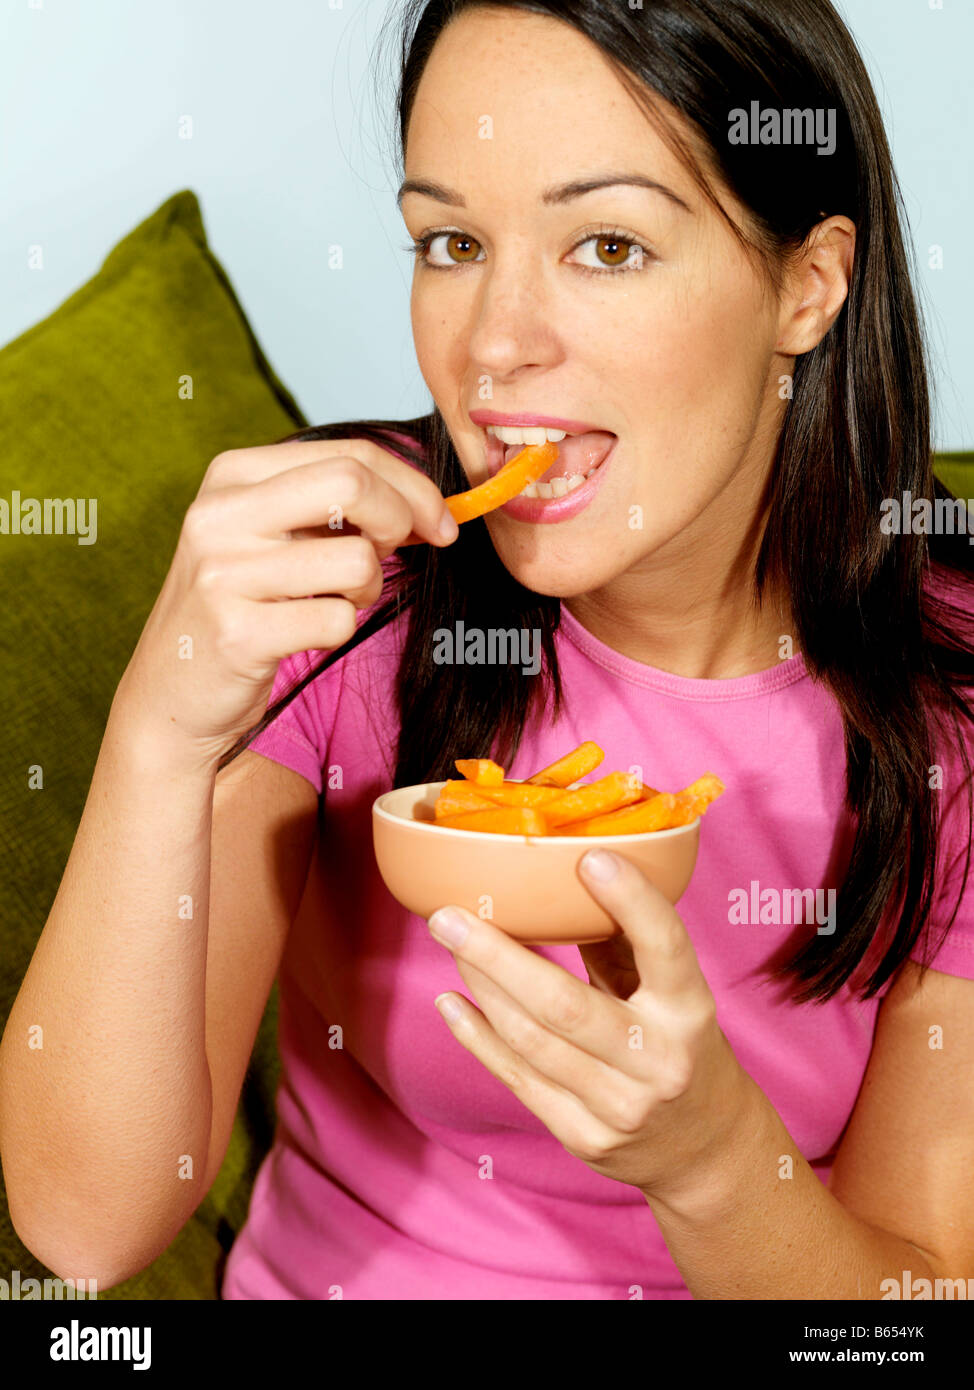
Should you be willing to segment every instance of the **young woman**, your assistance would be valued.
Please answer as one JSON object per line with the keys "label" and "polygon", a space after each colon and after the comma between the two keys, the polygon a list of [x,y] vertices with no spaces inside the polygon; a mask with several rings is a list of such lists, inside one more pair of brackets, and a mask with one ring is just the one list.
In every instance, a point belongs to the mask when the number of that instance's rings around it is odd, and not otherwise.
{"label": "young woman", "polygon": [[[950,497],[933,479],[925,366],[887,142],[863,63],[829,0],[565,0],[527,5],[434,0],[404,9],[401,211],[417,252],[411,312],[417,355],[436,408],[420,420],[336,424],[214,458],[186,519],[170,573],[118,690],[76,844],[6,1033],[0,1115],[11,1213],[24,1242],[54,1270],[118,1283],[154,1260],[197,1208],[221,1166],[259,1019],[279,974],[281,1083],[277,1131],[223,1279],[224,1298],[531,1299],[877,1299],[920,1279],[974,1277],[974,1211],[967,1174],[974,1137],[974,898],[969,891],[970,552],[966,537],[890,530],[885,499]],[[379,878],[371,849],[371,803],[387,788],[453,776],[453,759],[491,755],[519,779],[587,738],[605,748],[605,763],[673,791],[712,770],[727,789],[706,815],[695,877],[675,910],[623,856],[599,857],[580,872],[623,934],[598,946],[528,948],[467,910],[424,921],[396,905]],[[455,529],[442,498],[486,479],[524,437],[491,427],[565,430],[553,474],[583,474]],[[539,632],[544,667],[433,662],[438,628]],[[14,1050],[11,1033],[49,1015],[63,1041],[37,1061]],[[779,910],[788,892],[811,893],[819,910],[796,923]],[[450,1024],[433,1011],[442,994],[458,1008]]]}

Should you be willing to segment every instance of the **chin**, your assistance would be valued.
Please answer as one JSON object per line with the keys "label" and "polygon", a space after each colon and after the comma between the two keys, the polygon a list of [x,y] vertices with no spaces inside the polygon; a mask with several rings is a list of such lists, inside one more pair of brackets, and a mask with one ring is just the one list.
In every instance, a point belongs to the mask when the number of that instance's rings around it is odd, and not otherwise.
{"label": "chin", "polygon": [[594,568],[582,567],[575,558],[567,557],[561,561],[555,561],[548,557],[524,555],[523,551],[510,552],[493,537],[499,560],[514,578],[526,588],[539,595],[563,598],[569,598],[590,592],[610,581],[615,575],[601,573]]}

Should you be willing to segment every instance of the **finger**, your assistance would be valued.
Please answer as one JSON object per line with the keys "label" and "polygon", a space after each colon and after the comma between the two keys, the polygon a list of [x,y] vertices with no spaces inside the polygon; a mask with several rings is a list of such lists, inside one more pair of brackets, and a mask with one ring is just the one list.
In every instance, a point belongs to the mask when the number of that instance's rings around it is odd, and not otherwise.
{"label": "finger", "polygon": [[358,607],[367,608],[380,597],[384,578],[380,562],[373,543],[367,537],[339,536],[326,539],[306,539],[272,543],[261,553],[241,558],[211,557],[206,570],[206,585],[223,585],[236,594],[257,601],[319,597],[331,594],[344,596]]}
{"label": "finger", "polygon": [[359,615],[353,603],[343,597],[328,596],[275,602],[257,603],[242,599],[229,602],[227,616],[233,636],[228,649],[237,656],[245,675],[252,671],[262,678],[267,665],[298,652],[324,653],[344,644],[357,632]]}
{"label": "finger", "polygon": [[407,499],[385,479],[355,458],[342,457],[331,460],[310,462],[250,486],[222,489],[219,494],[219,513],[223,529],[230,534],[244,533],[279,540],[294,530],[325,525],[334,533],[349,520],[376,542],[395,546],[408,535],[415,525],[423,524],[414,514]]}
{"label": "finger", "polygon": [[458,1042],[477,1058],[488,1071],[517,1097],[569,1151],[584,1152],[590,1148],[610,1145],[616,1136],[595,1116],[590,1114],[578,1098],[557,1086],[538,1073],[524,1058],[517,1055],[498,1035],[485,1017],[472,1003],[456,993],[446,996],[458,1006],[459,1016],[455,1022],[445,1019]]}
{"label": "finger", "polygon": [[[452,950],[458,964],[469,962],[506,992],[534,1022],[608,1065],[626,1067],[628,1018],[622,1005],[554,963],[542,957],[492,924],[452,904],[449,912],[458,914],[469,929],[463,943],[457,946],[437,937]],[[429,918],[429,928],[436,937],[438,913]]]}
{"label": "finger", "polygon": [[252,486],[309,464],[351,457],[382,477],[405,497],[417,522],[416,536],[442,544],[442,538],[437,539],[439,524],[450,516],[442,492],[425,472],[371,441],[353,438],[347,439],[299,441],[239,450],[230,450],[218,455],[211,462],[199,492]]}
{"label": "finger", "polygon": [[469,963],[457,960],[458,970],[493,1029],[514,1055],[524,1060],[540,1076],[577,1098],[586,1110],[611,1129],[623,1129],[638,1118],[647,1105],[649,1076],[644,1080],[592,1056],[543,1027],[487,976]]}
{"label": "finger", "polygon": [[597,878],[587,870],[594,853],[585,854],[579,864],[579,873],[588,891],[616,922],[630,941],[641,988],[658,995],[689,996],[710,992],[685,925],[674,907],[623,854],[600,850],[597,854],[615,862],[615,873],[607,880]]}

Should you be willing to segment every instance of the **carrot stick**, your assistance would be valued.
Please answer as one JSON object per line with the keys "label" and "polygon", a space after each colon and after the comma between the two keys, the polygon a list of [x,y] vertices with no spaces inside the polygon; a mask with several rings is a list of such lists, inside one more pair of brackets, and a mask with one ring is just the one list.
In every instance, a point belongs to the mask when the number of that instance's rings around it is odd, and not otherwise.
{"label": "carrot stick", "polygon": [[551,831],[556,834],[592,836],[596,835],[635,834],[669,828],[677,798],[672,794],[659,794],[650,800],[643,800],[613,812],[588,818]]}
{"label": "carrot stick", "polygon": [[532,808],[495,806],[489,810],[443,817],[436,822],[440,826],[476,831],[535,836],[542,836],[548,833],[547,821],[542,813]]}
{"label": "carrot stick", "polygon": [[690,796],[685,792],[680,792],[675,799],[675,805],[670,815],[667,828],[688,824],[706,811],[709,801],[703,796]]}
{"label": "carrot stick", "polygon": [[628,774],[616,771],[593,783],[564,793],[563,797],[545,808],[545,815],[552,833],[557,833],[555,827],[612,811],[639,800],[641,795],[638,785],[633,785],[633,778]]}
{"label": "carrot stick", "polygon": [[504,781],[504,769],[497,763],[489,759],[455,760],[454,765],[462,777],[481,786],[500,786]]}
{"label": "carrot stick", "polygon": [[448,496],[445,502],[458,524],[490,512],[513,498],[530,482],[537,480],[556,461],[558,445],[547,441],[543,444],[527,446],[487,481],[465,492]]}
{"label": "carrot stick", "polygon": [[477,794],[501,806],[530,807],[547,811],[550,804],[557,802],[567,794],[563,788],[538,786],[520,782],[506,781],[499,786],[483,786],[477,788]]}
{"label": "carrot stick", "polygon": [[434,806],[434,815],[437,820],[444,816],[460,814],[471,811],[492,809],[495,803],[484,796],[482,789],[469,782],[461,781],[448,781],[441,789]]}
{"label": "carrot stick", "polygon": [[554,785],[567,787],[573,782],[579,780],[597,767],[604,759],[604,751],[594,742],[586,741],[570,752],[525,780],[536,785]]}
{"label": "carrot stick", "polygon": [[697,779],[680,793],[681,796],[696,796],[705,798],[708,805],[725,791],[724,785],[716,775],[708,773]]}

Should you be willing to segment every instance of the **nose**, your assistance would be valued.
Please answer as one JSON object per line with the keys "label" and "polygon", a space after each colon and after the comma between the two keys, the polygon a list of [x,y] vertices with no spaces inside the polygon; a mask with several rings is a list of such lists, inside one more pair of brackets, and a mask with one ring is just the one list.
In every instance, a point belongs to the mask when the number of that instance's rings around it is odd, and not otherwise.
{"label": "nose", "polygon": [[537,270],[522,252],[519,258],[512,251],[512,261],[518,259],[518,264],[496,262],[486,272],[478,288],[479,298],[468,343],[469,356],[484,370],[495,376],[506,376],[524,366],[550,366],[559,356],[553,307]]}

